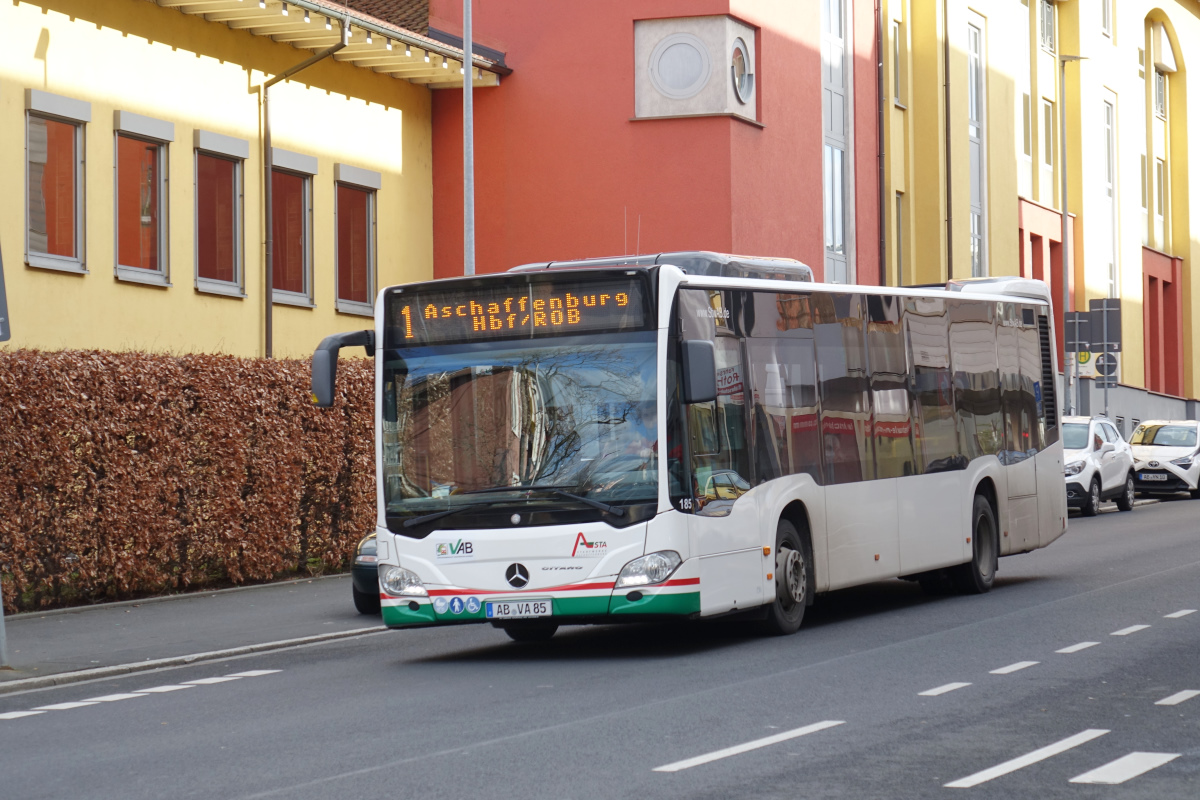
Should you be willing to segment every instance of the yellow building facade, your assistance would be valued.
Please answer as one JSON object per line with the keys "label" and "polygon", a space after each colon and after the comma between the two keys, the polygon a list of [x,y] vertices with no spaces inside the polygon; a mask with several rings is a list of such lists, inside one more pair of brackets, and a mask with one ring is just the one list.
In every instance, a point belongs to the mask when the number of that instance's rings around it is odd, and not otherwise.
{"label": "yellow building facade", "polygon": [[[249,356],[267,355],[264,84],[320,53],[327,57],[269,88],[274,243],[271,327],[274,357],[305,357],[329,333],[366,327],[375,291],[387,285],[431,278],[432,264],[431,92],[441,86],[463,86],[462,50],[326,2],[123,0],[20,0],[0,8],[0,233],[12,338],[0,347],[212,352]],[[476,59],[475,85],[496,85],[506,69],[487,59]]]}
{"label": "yellow building facade", "polygon": [[[882,0],[887,275],[890,285],[930,283],[975,276],[1023,275],[1048,280],[1061,313],[1063,249],[1070,250],[1068,310],[1088,310],[1090,300],[1120,299],[1122,344],[1118,377],[1125,397],[1126,434],[1135,418],[1159,411],[1195,415],[1200,388],[1200,349],[1193,344],[1200,317],[1200,287],[1192,278],[1200,253],[1200,207],[1189,203],[1194,188],[1200,197],[1200,172],[1189,169],[1190,155],[1200,155],[1200,125],[1187,126],[1200,104],[1200,81],[1188,81],[1189,55],[1200,52],[1200,4],[1192,0],[933,0]],[[1062,234],[1064,137],[1066,148],[1067,249]],[[1082,411],[1102,411],[1084,398]]]}

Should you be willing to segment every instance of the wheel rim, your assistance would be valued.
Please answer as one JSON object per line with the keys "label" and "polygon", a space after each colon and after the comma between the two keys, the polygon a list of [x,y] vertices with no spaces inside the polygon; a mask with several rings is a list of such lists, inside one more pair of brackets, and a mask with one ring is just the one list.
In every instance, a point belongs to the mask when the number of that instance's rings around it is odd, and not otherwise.
{"label": "wheel rim", "polygon": [[780,548],[776,561],[776,576],[777,596],[784,605],[790,608],[803,604],[806,599],[807,578],[805,561],[798,551],[786,546]]}
{"label": "wheel rim", "polygon": [[1099,485],[1097,483],[1093,482],[1091,489],[1091,502],[1093,509],[1098,509],[1101,501]]}
{"label": "wheel rim", "polygon": [[1126,490],[1126,499],[1127,505],[1133,506],[1135,490],[1133,480],[1131,477],[1127,477]]}

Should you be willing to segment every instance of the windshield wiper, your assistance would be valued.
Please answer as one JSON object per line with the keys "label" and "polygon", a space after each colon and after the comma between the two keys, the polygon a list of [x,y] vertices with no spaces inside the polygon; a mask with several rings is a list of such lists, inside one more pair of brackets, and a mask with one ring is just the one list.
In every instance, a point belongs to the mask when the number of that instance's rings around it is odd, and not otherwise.
{"label": "windshield wiper", "polygon": [[475,509],[480,507],[485,504],[469,504],[454,508],[406,519],[402,522],[404,527],[409,528],[467,510]]}
{"label": "windshield wiper", "polygon": [[618,517],[625,516],[625,509],[565,491],[566,488],[574,488],[570,485],[559,486],[553,485],[530,485],[526,486],[514,485],[459,492],[460,495],[479,494],[508,491],[546,492],[581,502],[589,506],[606,512]]}

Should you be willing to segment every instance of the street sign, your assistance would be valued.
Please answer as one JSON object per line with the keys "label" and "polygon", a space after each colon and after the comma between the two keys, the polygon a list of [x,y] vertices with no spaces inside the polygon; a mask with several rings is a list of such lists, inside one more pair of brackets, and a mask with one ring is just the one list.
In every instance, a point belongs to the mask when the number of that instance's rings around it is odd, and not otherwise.
{"label": "street sign", "polygon": [[1091,317],[1091,350],[1098,352],[1120,352],[1122,343],[1121,328],[1121,300],[1113,298],[1089,300],[1089,313]]}
{"label": "street sign", "polygon": [[11,337],[11,327],[8,315],[4,279],[2,251],[0,251],[0,342],[8,341]]}
{"label": "street sign", "polygon": [[1075,353],[1090,350],[1091,332],[1091,312],[1067,312],[1064,319],[1065,351],[1069,353]]}
{"label": "street sign", "polygon": [[1110,377],[1116,374],[1118,364],[1115,356],[1110,352],[1104,352],[1097,355],[1095,361],[1095,370],[1099,376]]}

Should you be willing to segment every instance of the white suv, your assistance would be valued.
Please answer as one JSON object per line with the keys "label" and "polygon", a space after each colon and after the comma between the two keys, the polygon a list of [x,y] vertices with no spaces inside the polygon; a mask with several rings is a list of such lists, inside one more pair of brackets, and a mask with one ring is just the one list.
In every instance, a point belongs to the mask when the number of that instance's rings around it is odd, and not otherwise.
{"label": "white suv", "polygon": [[1102,418],[1064,417],[1062,427],[1063,454],[1068,506],[1080,509],[1085,516],[1096,516],[1102,500],[1115,499],[1121,512],[1133,509],[1135,491],[1134,458],[1131,446],[1124,441],[1112,423]]}
{"label": "white suv", "polygon": [[1136,488],[1139,493],[1172,493],[1188,491],[1194,499],[1200,499],[1200,456],[1197,451],[1200,431],[1197,421],[1169,421],[1154,420],[1142,422],[1134,431],[1131,440],[1136,468]]}

